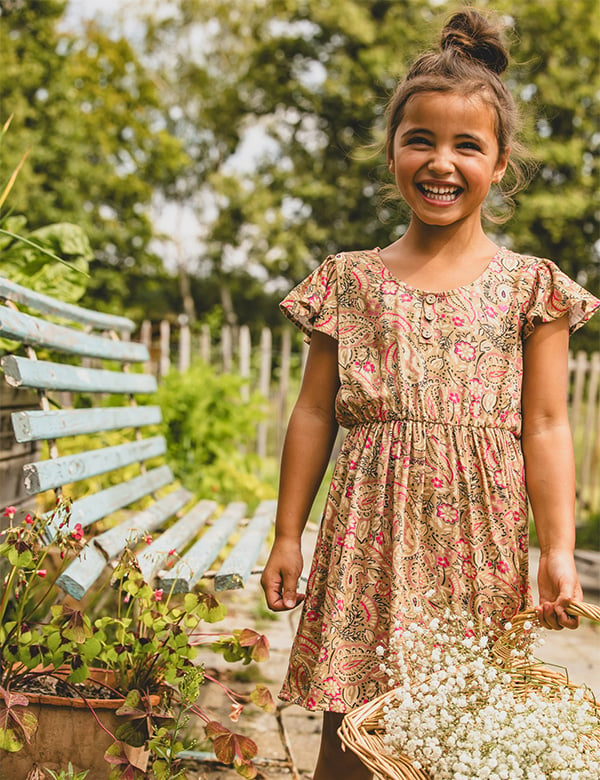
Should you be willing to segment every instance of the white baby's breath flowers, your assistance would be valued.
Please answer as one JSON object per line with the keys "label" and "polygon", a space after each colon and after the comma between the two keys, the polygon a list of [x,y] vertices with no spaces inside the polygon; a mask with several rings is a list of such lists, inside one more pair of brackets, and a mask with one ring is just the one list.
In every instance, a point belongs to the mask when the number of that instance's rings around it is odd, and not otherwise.
{"label": "white baby's breath flowers", "polygon": [[434,780],[598,780],[600,717],[584,688],[531,685],[523,693],[516,683],[527,679],[527,670],[534,662],[534,648],[538,643],[531,621],[524,624],[522,638],[515,643],[508,667],[493,649],[493,638],[467,618],[445,609],[443,620],[428,617],[418,609],[418,618],[403,629],[399,621],[382,668],[396,686],[383,710],[384,742],[391,753],[408,757],[415,768],[426,770]]}

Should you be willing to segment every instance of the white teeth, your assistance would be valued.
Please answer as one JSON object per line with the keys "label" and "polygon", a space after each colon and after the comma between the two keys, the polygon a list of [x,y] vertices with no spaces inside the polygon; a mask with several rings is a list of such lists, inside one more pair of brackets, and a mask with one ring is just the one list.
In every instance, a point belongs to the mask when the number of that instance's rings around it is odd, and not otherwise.
{"label": "white teeth", "polygon": [[459,187],[449,186],[441,186],[421,185],[422,189],[428,197],[444,201],[450,201],[454,199],[459,191]]}

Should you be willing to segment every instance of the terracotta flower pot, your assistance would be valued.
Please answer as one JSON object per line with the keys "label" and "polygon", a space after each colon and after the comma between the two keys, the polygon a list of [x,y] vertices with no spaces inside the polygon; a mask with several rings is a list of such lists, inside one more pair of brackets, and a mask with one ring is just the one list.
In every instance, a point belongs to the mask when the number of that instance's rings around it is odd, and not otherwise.
{"label": "terracotta flower pot", "polygon": [[[37,717],[37,728],[30,742],[17,752],[11,753],[0,750],[0,780],[25,780],[34,768],[55,770],[66,769],[70,761],[75,771],[89,770],[87,780],[107,780],[112,766],[104,760],[104,753],[114,741],[111,735],[125,720],[115,713],[124,704],[124,698],[115,699],[77,698],[24,692],[30,702],[26,709]],[[145,771],[150,753],[143,748],[130,748],[127,752],[129,760],[141,770]],[[93,670],[92,679],[110,685],[112,678],[111,673],[104,670]]]}

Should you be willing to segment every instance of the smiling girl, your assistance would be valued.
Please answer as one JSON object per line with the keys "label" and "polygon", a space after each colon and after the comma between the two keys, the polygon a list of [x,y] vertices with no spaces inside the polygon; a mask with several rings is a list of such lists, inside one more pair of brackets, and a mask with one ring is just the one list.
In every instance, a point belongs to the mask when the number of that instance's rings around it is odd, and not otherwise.
{"label": "smiling girl", "polygon": [[[398,190],[412,211],[409,228],[388,247],[341,253],[329,258],[283,300],[282,311],[312,339],[303,384],[289,424],[282,460],[276,537],[262,580],[269,607],[285,611],[305,600],[281,698],[324,713],[321,749],[313,780],[365,780],[372,776],[354,754],[342,752],[336,731],[344,714],[387,690],[375,648],[388,646],[396,621],[409,619],[414,604],[435,588],[431,604],[445,603],[499,627],[530,603],[528,556],[528,499],[532,506],[541,552],[538,578],[540,623],[549,628],[577,628],[578,621],[565,611],[567,600],[582,598],[574,563],[574,464],[566,408],[568,336],[591,317],[599,302],[547,260],[523,255],[497,245],[482,229],[482,210],[491,187],[501,183],[509,166],[519,177],[514,152],[517,111],[502,78],[508,60],[497,30],[474,10],[457,13],[443,31],[441,49],[418,58],[388,106],[387,161]],[[333,473],[305,598],[296,590],[302,567],[300,537],[330,455],[339,424],[348,430]]]}

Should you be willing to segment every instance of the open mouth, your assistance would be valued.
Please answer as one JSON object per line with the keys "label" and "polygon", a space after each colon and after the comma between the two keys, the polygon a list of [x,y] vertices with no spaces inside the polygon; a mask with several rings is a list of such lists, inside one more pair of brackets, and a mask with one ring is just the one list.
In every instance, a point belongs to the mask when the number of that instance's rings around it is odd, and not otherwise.
{"label": "open mouth", "polygon": [[426,184],[418,184],[417,186],[424,196],[431,200],[448,203],[455,201],[462,192],[462,188],[454,185],[441,186],[437,186]]}

